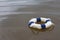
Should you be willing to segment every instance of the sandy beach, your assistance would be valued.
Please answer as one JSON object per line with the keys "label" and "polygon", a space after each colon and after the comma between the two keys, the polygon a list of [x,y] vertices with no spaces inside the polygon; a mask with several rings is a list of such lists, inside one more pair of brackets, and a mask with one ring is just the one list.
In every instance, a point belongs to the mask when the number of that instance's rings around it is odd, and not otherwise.
{"label": "sandy beach", "polygon": [[[60,34],[59,29],[60,28],[59,25],[60,27],[59,22],[60,20],[58,15],[54,15],[46,14],[45,15],[41,14],[19,14],[21,15],[17,14],[19,15],[11,15],[7,16],[8,18],[9,19],[5,19],[5,20],[1,22],[0,29],[0,40],[57,40],[58,39],[59,40],[60,39],[60,35],[58,34]],[[37,35],[34,35],[28,27],[28,22],[31,18],[36,17],[42,17],[40,16],[44,17],[48,17],[52,19],[52,20],[55,24],[55,25],[54,29],[50,32],[41,32]]]}

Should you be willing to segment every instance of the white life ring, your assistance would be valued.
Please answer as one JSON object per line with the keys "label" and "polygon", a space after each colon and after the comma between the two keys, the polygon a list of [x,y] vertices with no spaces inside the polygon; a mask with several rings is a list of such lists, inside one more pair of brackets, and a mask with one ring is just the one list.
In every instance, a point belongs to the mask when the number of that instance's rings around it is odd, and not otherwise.
{"label": "white life ring", "polygon": [[[55,24],[53,23],[52,22],[50,18],[45,18],[41,17],[39,18],[33,18],[30,20],[29,21],[28,26],[31,28],[43,29],[49,28],[50,27]],[[41,21],[46,23],[43,24],[38,24],[35,22],[42,22]]]}

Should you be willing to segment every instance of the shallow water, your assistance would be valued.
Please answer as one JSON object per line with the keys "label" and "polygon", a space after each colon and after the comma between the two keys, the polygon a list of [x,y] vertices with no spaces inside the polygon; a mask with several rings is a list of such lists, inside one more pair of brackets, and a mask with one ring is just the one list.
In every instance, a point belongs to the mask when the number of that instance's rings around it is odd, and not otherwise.
{"label": "shallow water", "polygon": [[[0,0],[0,40],[60,40],[60,26],[59,28],[60,24],[59,22],[60,20],[59,16],[60,18],[60,1],[58,0],[37,0],[39,1],[33,0],[21,0],[23,1],[19,0]],[[32,18],[34,17],[47,17],[52,19],[52,20],[55,24],[55,28],[50,32],[41,32],[37,35],[33,34],[29,28],[28,27],[28,21]]]}

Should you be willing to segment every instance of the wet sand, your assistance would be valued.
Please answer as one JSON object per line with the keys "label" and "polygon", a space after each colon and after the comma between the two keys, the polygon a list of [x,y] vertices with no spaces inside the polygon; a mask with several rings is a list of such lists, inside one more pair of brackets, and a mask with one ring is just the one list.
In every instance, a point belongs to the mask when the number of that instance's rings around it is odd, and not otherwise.
{"label": "wet sand", "polygon": [[[59,28],[60,24],[59,22],[60,20],[59,18],[60,16],[56,15],[46,14],[18,14],[16,15],[11,15],[7,16],[8,18],[2,21],[0,27],[0,40],[60,40],[60,26]],[[28,27],[28,21],[32,18],[34,17],[50,17],[55,24],[55,28],[50,32],[41,32],[37,35],[33,34],[29,28]]]}
{"label": "wet sand", "polygon": [[[0,40],[60,40],[60,21],[59,23],[60,19],[60,2],[59,1],[55,2],[57,1],[51,1],[49,2],[45,2],[44,4],[40,5],[25,5],[28,7],[22,8],[18,8],[15,10],[13,11],[15,12],[9,12],[5,11],[6,12],[1,12],[0,13],[2,13],[2,15],[0,15],[1,18],[0,19],[4,19],[2,20],[0,20]],[[34,17],[44,17],[51,18],[53,22],[54,24],[55,22],[55,26],[53,30],[49,32],[41,32],[37,35],[33,34],[29,28],[28,27],[28,21],[32,18]],[[6,16],[5,14],[3,13],[6,13]],[[13,8],[12,6],[11,9]],[[10,14],[8,13],[10,13],[12,14]],[[9,14],[8,16],[7,14]]]}

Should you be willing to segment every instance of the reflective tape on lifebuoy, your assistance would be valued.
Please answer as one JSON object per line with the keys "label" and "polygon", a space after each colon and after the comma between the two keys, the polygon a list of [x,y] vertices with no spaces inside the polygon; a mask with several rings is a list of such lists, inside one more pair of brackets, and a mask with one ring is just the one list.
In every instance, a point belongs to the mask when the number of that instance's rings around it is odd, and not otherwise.
{"label": "reflective tape on lifebuoy", "polygon": [[[33,18],[29,21],[28,26],[32,28],[43,29],[45,29],[51,27],[53,25],[54,25],[51,20],[50,18],[46,18],[40,17],[42,18]],[[41,21],[45,23],[43,24],[38,24],[35,22],[41,22]]]}

